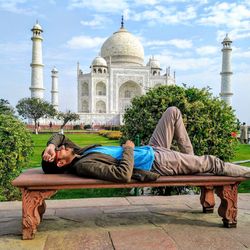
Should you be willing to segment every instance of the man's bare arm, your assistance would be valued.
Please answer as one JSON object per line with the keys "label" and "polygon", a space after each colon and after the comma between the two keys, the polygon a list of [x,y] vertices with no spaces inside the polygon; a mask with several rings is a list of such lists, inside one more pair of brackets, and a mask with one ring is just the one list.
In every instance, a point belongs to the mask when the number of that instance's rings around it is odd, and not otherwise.
{"label": "man's bare arm", "polygon": [[43,155],[43,160],[51,162],[53,162],[56,156],[55,147],[55,145],[53,144],[49,144],[45,149]]}

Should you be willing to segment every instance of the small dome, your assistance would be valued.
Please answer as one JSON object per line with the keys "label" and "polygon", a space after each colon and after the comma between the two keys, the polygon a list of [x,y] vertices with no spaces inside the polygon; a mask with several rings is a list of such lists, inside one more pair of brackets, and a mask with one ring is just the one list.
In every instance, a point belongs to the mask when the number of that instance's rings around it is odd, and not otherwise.
{"label": "small dome", "polygon": [[226,36],[223,41],[224,42],[232,42],[232,41],[229,37],[227,33]]}
{"label": "small dome", "polygon": [[144,50],[142,45],[138,39],[124,28],[122,26],[121,28],[106,40],[103,44],[101,50],[101,56],[107,60],[109,62],[111,56],[111,63],[117,63],[122,64],[120,63],[139,65],[143,65],[144,61]]}
{"label": "small dome", "polygon": [[105,59],[103,57],[99,56],[98,56],[92,61],[92,65],[95,66],[100,66],[107,67],[107,63]]}
{"label": "small dome", "polygon": [[32,31],[34,30],[38,30],[42,31],[42,28],[38,22],[33,26]]}
{"label": "small dome", "polygon": [[153,58],[155,57],[151,58],[150,57],[148,64],[147,62],[147,66],[150,66],[152,68],[160,69],[160,62],[156,59]]}
{"label": "small dome", "polygon": [[56,67],[54,66],[51,72],[54,73],[58,73],[58,71]]}

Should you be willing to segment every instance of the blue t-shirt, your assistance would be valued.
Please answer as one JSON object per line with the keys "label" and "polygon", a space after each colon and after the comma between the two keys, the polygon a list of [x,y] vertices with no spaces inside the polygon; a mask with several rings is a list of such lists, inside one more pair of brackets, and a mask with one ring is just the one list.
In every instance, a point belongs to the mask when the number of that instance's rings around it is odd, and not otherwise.
{"label": "blue t-shirt", "polygon": [[[154,151],[152,147],[150,146],[140,146],[134,148],[134,168],[144,170],[150,171],[154,160]],[[122,146],[101,146],[99,147],[93,148],[88,150],[83,154],[85,155],[94,152],[102,153],[108,155],[109,155],[118,160],[122,160],[123,148]]]}

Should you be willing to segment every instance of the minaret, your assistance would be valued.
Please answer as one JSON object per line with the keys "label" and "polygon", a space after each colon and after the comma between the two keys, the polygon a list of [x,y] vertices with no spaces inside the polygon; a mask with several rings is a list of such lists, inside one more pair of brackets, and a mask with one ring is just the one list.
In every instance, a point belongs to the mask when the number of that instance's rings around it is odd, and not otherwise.
{"label": "minaret", "polygon": [[33,33],[33,35],[31,39],[33,43],[32,52],[32,61],[30,65],[31,67],[31,85],[30,89],[31,93],[31,97],[39,98],[43,99],[44,88],[43,87],[43,68],[44,66],[42,62],[42,40],[43,42],[42,33],[43,31],[40,25],[39,25],[37,21],[36,23],[31,30]]}
{"label": "minaret", "polygon": [[231,77],[233,73],[231,67],[231,55],[232,51],[231,44],[232,42],[228,36],[228,33],[222,42],[223,47],[221,51],[222,51],[222,70],[220,74],[221,74],[221,91],[220,95],[222,100],[224,100],[227,104],[231,106],[232,104],[232,95],[233,95],[231,87]]}
{"label": "minaret", "polygon": [[51,76],[52,80],[51,95],[51,103],[58,112],[58,71],[55,66],[50,73],[52,73]]}
{"label": "minaret", "polygon": [[80,72],[80,64],[81,63],[77,62],[77,78],[79,76]]}

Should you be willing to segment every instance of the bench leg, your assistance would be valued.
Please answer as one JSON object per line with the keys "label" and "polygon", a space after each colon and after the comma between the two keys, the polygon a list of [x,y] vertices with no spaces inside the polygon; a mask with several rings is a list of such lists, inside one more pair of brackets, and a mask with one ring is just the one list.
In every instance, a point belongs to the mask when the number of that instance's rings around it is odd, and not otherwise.
{"label": "bench leg", "polygon": [[46,204],[44,199],[42,203],[39,207],[38,205],[38,211],[40,216],[41,222],[42,220],[44,212],[45,214],[46,208]]}
{"label": "bench leg", "polygon": [[22,238],[25,239],[33,239],[37,230],[37,226],[41,223],[41,219],[46,209],[46,205],[44,201],[44,199],[51,197],[52,195],[56,193],[56,190],[48,190],[38,191],[34,190],[22,189]]}
{"label": "bench leg", "polygon": [[200,187],[201,189],[200,201],[203,208],[203,213],[213,213],[215,204],[214,194],[214,190],[213,186],[203,186],[205,187]]}
{"label": "bench leg", "polygon": [[221,203],[218,209],[218,214],[224,219],[222,219],[224,227],[231,228],[236,227],[237,225],[237,203],[238,189],[238,185],[237,183],[235,184],[228,185],[216,187],[215,191],[218,196],[220,197],[221,201]]}

